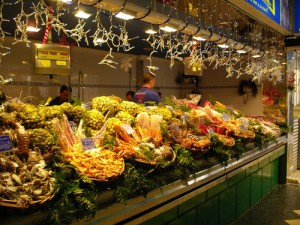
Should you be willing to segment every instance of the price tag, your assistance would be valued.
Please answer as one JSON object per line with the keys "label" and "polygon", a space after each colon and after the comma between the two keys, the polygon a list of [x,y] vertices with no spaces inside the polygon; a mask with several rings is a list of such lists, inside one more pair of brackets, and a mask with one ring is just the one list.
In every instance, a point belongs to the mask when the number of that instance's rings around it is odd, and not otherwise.
{"label": "price tag", "polygon": [[225,122],[228,122],[229,121],[229,117],[228,114],[224,113],[223,112],[222,117]]}
{"label": "price tag", "polygon": [[214,134],[215,132],[211,129],[213,128],[210,128],[207,130],[209,134]]}
{"label": "price tag", "polygon": [[0,138],[0,152],[10,151],[14,149],[13,148],[12,142],[9,135],[1,135]]}
{"label": "price tag", "polygon": [[94,149],[96,148],[93,138],[89,137],[87,138],[81,139],[81,142],[83,146],[84,150],[89,150]]}
{"label": "price tag", "polygon": [[73,133],[75,133],[76,129],[75,123],[72,121],[68,121],[71,129],[72,129]]}
{"label": "price tag", "polygon": [[176,133],[180,133],[180,126],[179,128],[178,124],[173,124],[169,125],[169,127],[170,130],[175,130]]}
{"label": "price tag", "polygon": [[170,110],[172,112],[174,112],[174,110],[172,106],[166,106],[166,108]]}
{"label": "price tag", "polygon": [[247,130],[247,129],[244,125],[240,125],[239,128],[242,130]]}
{"label": "price tag", "polygon": [[247,120],[242,118],[239,120],[243,123],[243,127],[244,125],[247,129],[249,125],[249,124]]}
{"label": "price tag", "polygon": [[89,103],[86,103],[82,105],[84,108],[88,110],[92,109],[92,105],[91,102],[87,102]]}
{"label": "price tag", "polygon": [[193,138],[197,140],[198,141],[202,140],[201,139],[200,137],[195,135],[189,134],[188,133],[187,138]]}
{"label": "price tag", "polygon": [[124,129],[127,133],[128,134],[133,134],[134,132],[133,128],[128,124],[124,124],[122,125]]}

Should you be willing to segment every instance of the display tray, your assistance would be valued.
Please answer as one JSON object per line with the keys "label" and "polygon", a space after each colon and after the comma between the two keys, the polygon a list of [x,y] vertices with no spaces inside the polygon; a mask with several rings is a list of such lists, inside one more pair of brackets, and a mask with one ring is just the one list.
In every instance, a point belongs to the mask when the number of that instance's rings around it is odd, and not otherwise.
{"label": "display tray", "polygon": [[[176,181],[160,189],[154,190],[147,194],[147,197],[138,196],[129,200],[126,205],[117,203],[112,205],[112,192],[103,193],[98,196],[100,208],[95,217],[91,222],[87,222],[84,224],[101,224],[106,225],[119,223],[124,224],[128,222],[128,224],[139,224],[159,214],[148,212],[159,205],[157,212],[162,213],[163,208],[166,210],[175,206],[174,204],[177,198],[182,198],[182,196],[195,196],[197,191],[201,191],[202,192],[220,183],[262,160],[267,157],[275,151],[284,147],[287,142],[286,136],[283,136],[276,139],[276,141],[271,143],[266,147],[262,149],[255,148],[243,154],[243,156],[238,160],[233,159],[229,163],[227,167],[223,167],[215,161],[213,164],[207,164],[207,168],[200,171],[185,181]],[[181,203],[185,200],[179,199],[177,204]],[[161,207],[169,204],[171,204],[171,207]],[[148,215],[142,215],[147,211]]]}
{"label": "display tray", "polygon": [[[178,205],[224,181],[229,178],[254,165],[280,150],[286,147],[287,138],[284,136],[278,138],[275,142],[270,143],[267,147],[260,149],[255,148],[243,154],[243,156],[238,160],[231,160],[226,168],[220,165],[215,161],[206,162],[206,167],[194,175],[191,175],[186,181],[177,181],[169,184],[160,189],[154,190],[148,193],[146,198],[142,196],[137,196],[129,200],[126,205],[121,203],[116,203],[113,197],[113,191],[107,191],[102,193],[97,196],[97,201],[98,211],[93,219],[87,221],[86,219],[80,220],[73,223],[77,225],[82,224],[88,225],[99,224],[103,225],[120,224],[139,224],[161,213]],[[31,225],[43,223],[47,217],[47,211],[40,211],[32,214],[10,216],[6,215],[1,217],[1,223],[6,224]]]}

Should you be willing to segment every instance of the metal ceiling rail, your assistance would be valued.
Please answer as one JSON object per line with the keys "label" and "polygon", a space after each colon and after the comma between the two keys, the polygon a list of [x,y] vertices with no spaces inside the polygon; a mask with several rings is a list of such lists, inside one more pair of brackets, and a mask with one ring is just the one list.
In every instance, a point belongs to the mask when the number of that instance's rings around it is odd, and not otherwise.
{"label": "metal ceiling rail", "polygon": [[91,5],[102,8],[104,10],[112,12],[114,14],[118,13],[122,11],[127,12],[133,14],[136,18],[140,18],[140,20],[151,24],[162,25],[167,25],[175,28],[179,31],[185,34],[192,35],[203,36],[209,41],[217,43],[227,44],[231,47],[237,50],[243,49],[245,51],[254,55],[262,53],[259,49],[255,49],[250,46],[227,37],[213,32],[212,31],[186,22],[154,10],[150,8],[146,8],[130,2],[126,0],[79,0],[79,2],[85,5]]}

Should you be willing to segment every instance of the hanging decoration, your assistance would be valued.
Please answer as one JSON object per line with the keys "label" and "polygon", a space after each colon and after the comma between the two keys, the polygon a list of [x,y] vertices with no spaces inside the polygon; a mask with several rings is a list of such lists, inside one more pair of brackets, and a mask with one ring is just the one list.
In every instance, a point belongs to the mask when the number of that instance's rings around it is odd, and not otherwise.
{"label": "hanging decoration", "polygon": [[[64,1],[57,1],[49,3],[45,0],[40,0],[32,4],[31,12],[24,12],[24,0],[17,0],[13,3],[20,6],[20,11],[14,19],[16,26],[14,44],[21,42],[29,44],[27,29],[32,18],[34,19],[36,27],[44,26],[46,31],[43,40],[44,44],[52,28],[59,35],[64,34],[60,40],[64,40],[68,37],[74,40],[79,47],[83,41],[88,46],[90,37],[94,46],[106,47],[110,50],[99,63],[115,68],[118,63],[114,60],[113,51],[129,52],[136,47],[131,43],[136,39],[141,37],[131,37],[127,27],[131,19],[143,20],[151,15],[152,11],[165,15],[160,24],[146,19],[150,26],[157,26],[159,31],[152,32],[144,40],[152,47],[148,58],[149,62],[148,70],[153,75],[159,68],[154,65],[151,58],[157,54],[164,54],[166,58],[170,60],[170,69],[174,66],[176,61],[183,61],[184,57],[189,56],[189,67],[196,64],[204,69],[208,65],[215,69],[226,66],[226,76],[238,78],[243,75],[249,75],[253,81],[260,82],[267,79],[275,83],[282,81],[284,72],[283,63],[285,59],[283,40],[279,34],[257,23],[244,22],[242,14],[226,3],[215,0],[186,0],[181,2],[177,0],[151,0],[151,4],[147,8],[149,12],[137,19],[137,13],[129,10],[132,4],[128,4],[129,0],[124,2],[120,9],[109,10],[105,4],[97,3],[93,22],[94,28],[85,29],[87,21],[78,17],[77,24],[71,29],[63,20],[63,15],[70,13],[70,5]],[[9,48],[3,46],[4,38],[8,33],[2,30],[2,23],[9,21],[2,17],[3,8],[9,4],[4,0],[0,0],[0,58],[9,53]],[[121,26],[115,19],[121,13],[128,15]],[[92,7],[79,1],[71,1],[79,3],[76,9],[84,8],[81,4]],[[185,18],[179,18],[179,9],[183,10]],[[185,32],[190,27],[195,27],[194,32]],[[101,20],[106,17],[109,21],[108,25]],[[180,23],[173,23],[176,18]],[[243,21],[243,27],[240,26]],[[159,3],[161,7],[157,7]]]}

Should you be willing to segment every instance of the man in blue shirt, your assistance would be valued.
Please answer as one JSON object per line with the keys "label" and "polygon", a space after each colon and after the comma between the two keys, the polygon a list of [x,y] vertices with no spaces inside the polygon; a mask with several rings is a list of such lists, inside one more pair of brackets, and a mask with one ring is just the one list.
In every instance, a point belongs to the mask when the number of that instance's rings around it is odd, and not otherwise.
{"label": "man in blue shirt", "polygon": [[160,103],[161,100],[157,92],[153,91],[152,88],[154,87],[156,79],[155,76],[149,73],[146,73],[144,76],[143,82],[143,86],[138,90],[134,96],[134,101],[138,103],[145,103],[147,106],[147,102],[155,102],[156,104]]}

